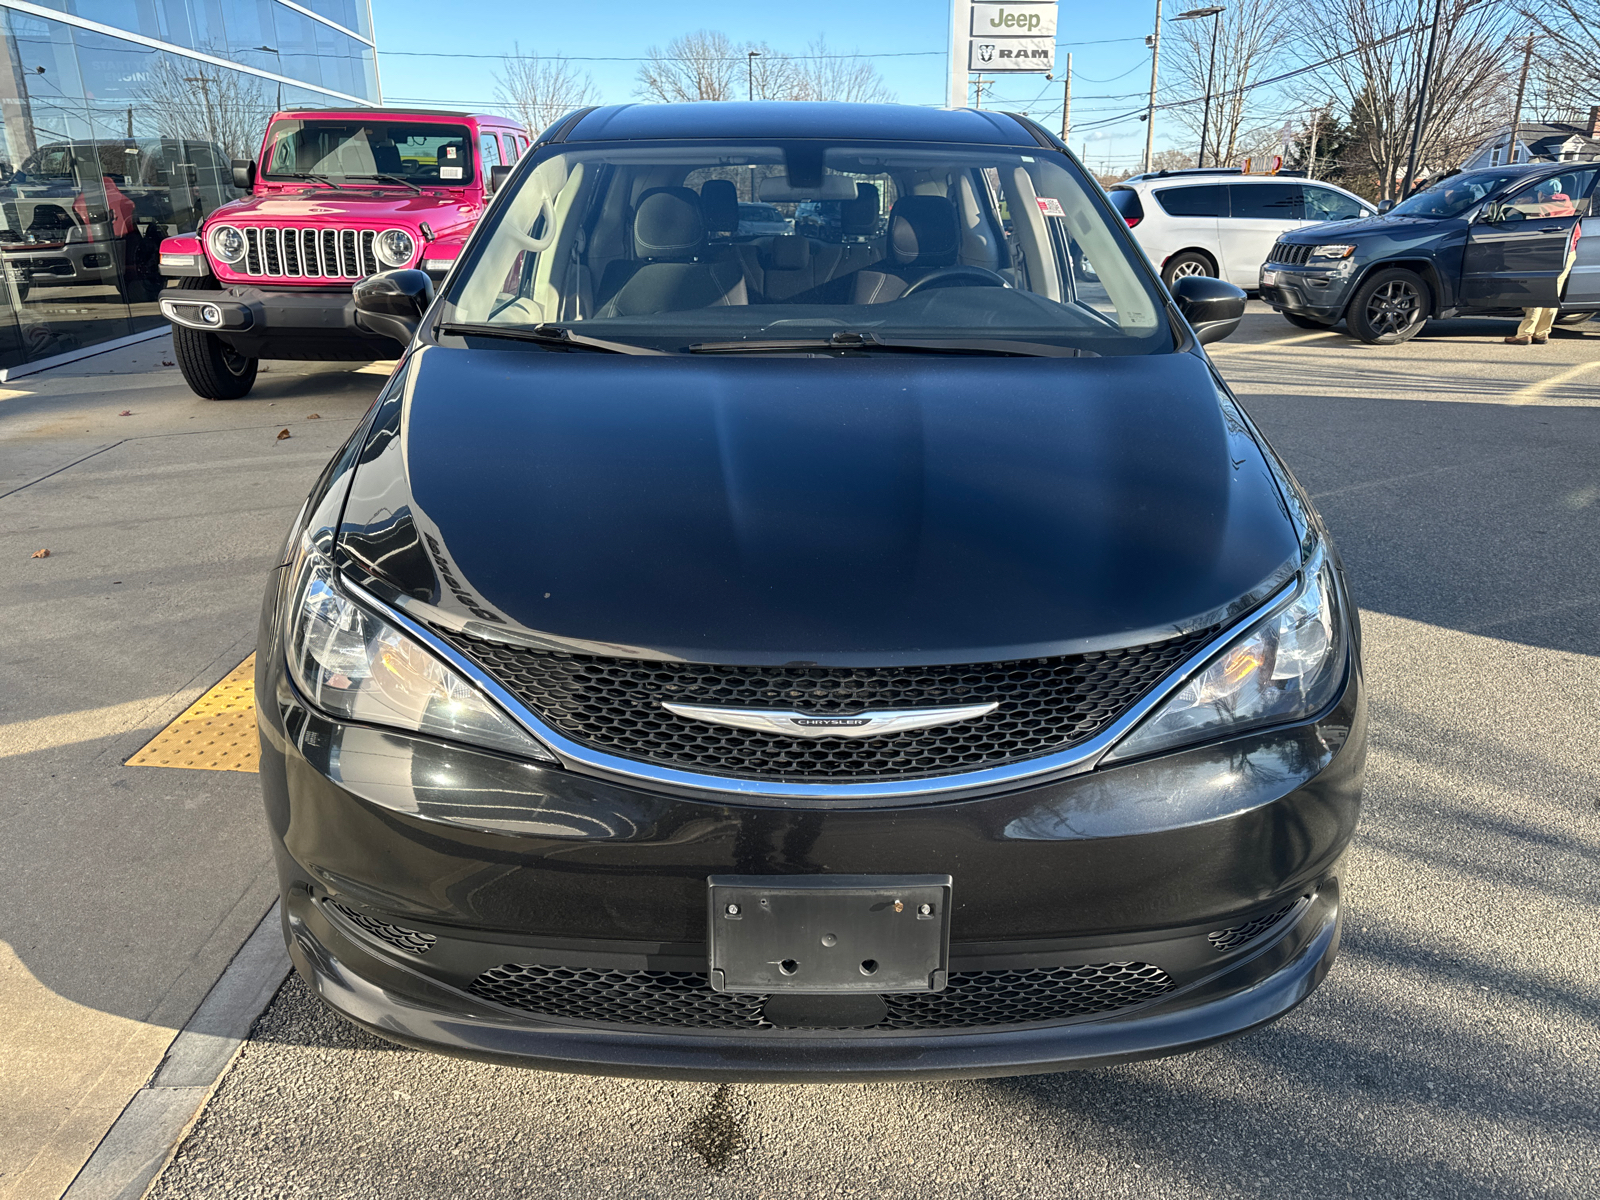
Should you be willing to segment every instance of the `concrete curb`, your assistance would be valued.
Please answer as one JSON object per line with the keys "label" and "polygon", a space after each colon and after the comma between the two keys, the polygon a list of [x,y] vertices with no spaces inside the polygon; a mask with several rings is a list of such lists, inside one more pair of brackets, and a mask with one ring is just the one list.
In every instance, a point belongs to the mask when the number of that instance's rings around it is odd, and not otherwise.
{"label": "concrete curb", "polygon": [[291,966],[281,933],[279,905],[275,901],[175,1039],[148,1084],[135,1094],[63,1195],[62,1200],[137,1200],[145,1194],[216,1086],[256,1020],[277,991]]}

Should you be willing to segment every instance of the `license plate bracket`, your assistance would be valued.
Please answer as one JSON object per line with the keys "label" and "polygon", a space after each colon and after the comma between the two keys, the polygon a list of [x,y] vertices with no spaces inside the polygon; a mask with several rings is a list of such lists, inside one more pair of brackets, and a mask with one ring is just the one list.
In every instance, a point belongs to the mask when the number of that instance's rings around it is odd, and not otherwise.
{"label": "license plate bracket", "polygon": [[722,993],[789,993],[929,992],[942,990],[947,979],[951,877],[947,875],[855,876],[728,876],[708,877],[708,939],[711,988]]}

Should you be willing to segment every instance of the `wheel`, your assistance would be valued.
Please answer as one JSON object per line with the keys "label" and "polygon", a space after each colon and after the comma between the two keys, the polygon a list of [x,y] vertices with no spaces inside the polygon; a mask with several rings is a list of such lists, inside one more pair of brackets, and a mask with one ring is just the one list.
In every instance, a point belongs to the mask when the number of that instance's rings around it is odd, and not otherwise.
{"label": "wheel", "polygon": [[1376,271],[1361,284],[1352,299],[1346,317],[1347,326],[1358,339],[1369,344],[1388,345],[1401,343],[1415,336],[1427,321],[1431,306],[1431,295],[1425,281],[1414,272],[1399,267]]}
{"label": "wheel", "polygon": [[[173,338],[176,361],[186,382],[197,395],[210,400],[228,400],[241,398],[250,392],[256,379],[258,360],[240,354],[224,343],[217,335],[173,325]],[[217,290],[213,280],[186,278],[179,284],[183,290]]]}
{"label": "wheel", "polygon": [[1326,330],[1331,328],[1330,323],[1303,315],[1286,312],[1280,313],[1290,324],[1302,329],[1315,330]]}
{"label": "wheel", "polygon": [[1162,279],[1170,289],[1177,279],[1192,275],[1217,276],[1217,267],[1208,256],[1196,251],[1186,251],[1174,255],[1168,259],[1162,270]]}
{"label": "wheel", "polygon": [[1571,326],[1580,325],[1592,319],[1595,314],[1590,312],[1561,315],[1557,317],[1554,323],[1558,325]]}

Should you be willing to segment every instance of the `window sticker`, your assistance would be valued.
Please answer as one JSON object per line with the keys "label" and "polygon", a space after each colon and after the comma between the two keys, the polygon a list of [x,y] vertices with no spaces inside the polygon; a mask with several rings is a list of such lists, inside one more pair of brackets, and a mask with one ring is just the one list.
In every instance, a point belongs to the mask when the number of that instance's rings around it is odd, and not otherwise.
{"label": "window sticker", "polygon": [[1066,215],[1060,201],[1053,197],[1037,197],[1037,202],[1042,215],[1064,219]]}
{"label": "window sticker", "polygon": [[443,166],[439,168],[439,175],[442,180],[460,180],[463,176],[463,169],[460,167]]}
{"label": "window sticker", "polygon": [[456,159],[458,152],[458,147],[453,145],[448,145],[443,148],[445,157],[449,159]]}

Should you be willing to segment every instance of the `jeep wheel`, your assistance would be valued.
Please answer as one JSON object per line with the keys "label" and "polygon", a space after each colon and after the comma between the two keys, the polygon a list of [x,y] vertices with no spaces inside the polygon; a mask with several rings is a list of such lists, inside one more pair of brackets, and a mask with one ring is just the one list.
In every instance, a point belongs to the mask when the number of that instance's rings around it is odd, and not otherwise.
{"label": "jeep wheel", "polygon": [[1292,325],[1299,328],[1311,330],[1327,330],[1331,328],[1330,323],[1303,315],[1285,311],[1280,314]]}
{"label": "jeep wheel", "polygon": [[1407,341],[1418,333],[1426,322],[1431,308],[1431,295],[1425,281],[1413,271],[1397,268],[1378,270],[1360,285],[1351,301],[1346,318],[1348,328],[1358,339],[1369,344],[1392,345]]}
{"label": "jeep wheel", "polygon": [[[250,392],[256,379],[258,360],[239,354],[215,334],[187,328],[173,324],[173,339],[176,361],[186,382],[197,395],[210,400],[228,400],[241,398]],[[215,282],[209,279],[185,278],[179,286],[185,290],[216,290]]]}
{"label": "jeep wheel", "polygon": [[1198,252],[1187,251],[1174,255],[1168,259],[1161,272],[1163,280],[1170,289],[1178,279],[1194,275],[1217,277],[1217,266],[1206,256]]}

